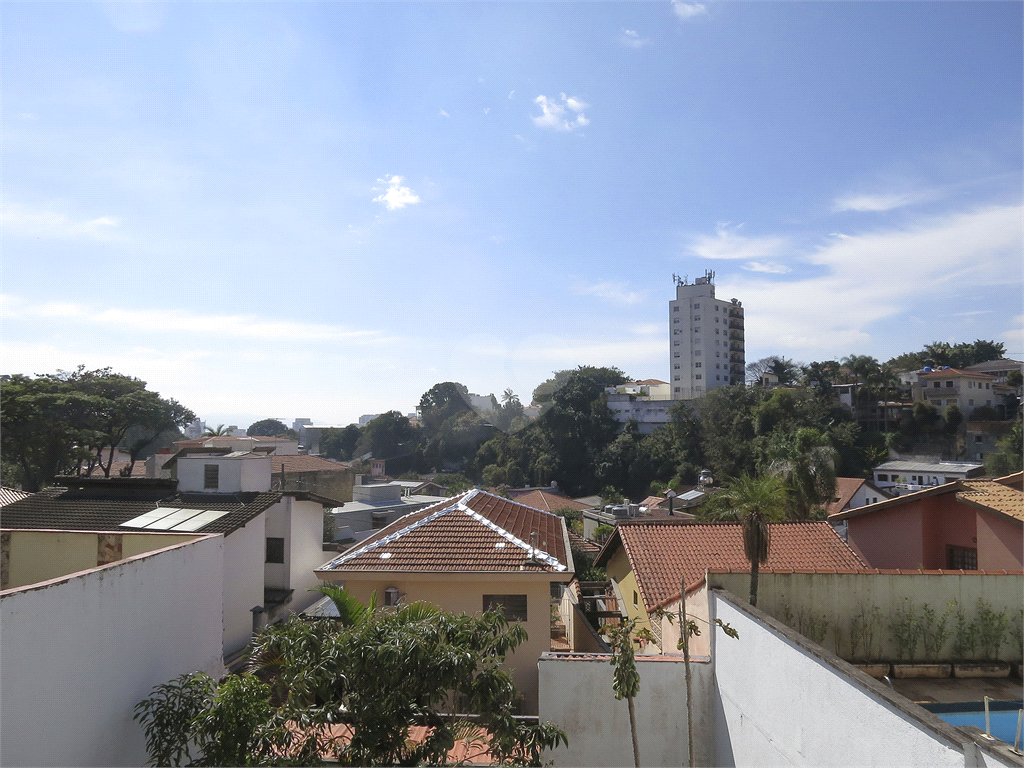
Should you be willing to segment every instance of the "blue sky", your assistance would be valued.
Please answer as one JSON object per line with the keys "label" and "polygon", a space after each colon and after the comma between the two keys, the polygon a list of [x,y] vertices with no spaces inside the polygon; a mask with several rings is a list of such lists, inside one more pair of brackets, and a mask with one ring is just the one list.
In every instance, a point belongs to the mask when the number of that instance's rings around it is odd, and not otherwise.
{"label": "blue sky", "polygon": [[214,423],[309,416],[319,423],[343,423],[391,408],[409,412],[432,383],[455,379],[484,394],[512,387],[523,399],[554,370],[583,364],[617,365],[636,378],[668,376],[667,313],[674,273],[694,277],[714,268],[719,298],[739,297],[747,311],[747,361],[776,353],[805,363],[855,353],[887,358],[937,340],[994,338],[1022,356],[1022,7],[1021,3],[646,3],[5,3],[2,30],[2,372],[42,373],[82,364],[134,374]]}

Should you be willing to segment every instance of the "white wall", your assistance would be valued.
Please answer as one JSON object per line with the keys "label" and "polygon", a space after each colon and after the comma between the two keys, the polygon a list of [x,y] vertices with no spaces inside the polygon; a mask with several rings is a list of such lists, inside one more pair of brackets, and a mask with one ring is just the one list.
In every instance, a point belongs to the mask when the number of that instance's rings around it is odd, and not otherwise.
{"label": "white wall", "polygon": [[224,554],[223,604],[224,620],[223,649],[225,657],[245,646],[251,638],[253,625],[253,615],[250,609],[257,606],[262,606],[264,601],[265,555],[265,527],[266,513],[259,515],[245,526],[229,534],[225,539]]}
{"label": "white wall", "polygon": [[[713,614],[738,631],[738,639],[730,638],[716,626],[713,649],[718,693],[716,765],[730,766],[758,765],[829,766],[869,765],[938,767],[967,765],[962,745],[967,739],[960,732],[807,640],[802,643],[775,621],[722,590],[711,590],[709,603]],[[993,764],[992,757],[988,753],[985,764]]]}
{"label": "white wall", "polygon": [[289,608],[294,611],[302,611],[322,596],[308,591],[321,581],[313,571],[332,559],[337,553],[323,552],[323,506],[319,503],[311,501],[301,501],[286,497],[291,502],[290,529],[290,551],[285,554],[289,561],[290,575],[290,588],[295,590]]}
{"label": "white wall", "polygon": [[[627,701],[615,699],[612,687],[613,669],[607,655],[544,654],[539,663],[539,718],[554,722],[567,732],[569,745],[543,754],[543,762],[552,761],[555,766],[621,766],[634,765]],[[685,666],[681,657],[637,657],[637,668],[640,675],[640,689],[635,703],[641,766],[682,766],[687,760],[687,734],[685,684]],[[699,766],[713,764],[714,712],[712,708],[713,670],[707,661],[691,663],[694,727],[695,760]]]}
{"label": "white wall", "polygon": [[[206,454],[195,454],[177,459],[178,490],[184,492],[212,492],[227,493],[248,492],[262,492],[270,489],[271,479],[271,456],[247,456],[243,458],[226,458],[222,456]],[[216,490],[204,488],[204,467],[210,463],[219,466],[218,486]]]}
{"label": "white wall", "polygon": [[153,687],[189,671],[202,670],[218,677],[221,673],[221,595],[217,587],[222,569],[224,538],[215,535],[78,574],[46,587],[12,590],[0,597],[0,674],[2,685],[0,729],[0,764],[24,766],[65,766],[142,765],[147,761],[143,730],[132,718],[134,705],[149,695]]}

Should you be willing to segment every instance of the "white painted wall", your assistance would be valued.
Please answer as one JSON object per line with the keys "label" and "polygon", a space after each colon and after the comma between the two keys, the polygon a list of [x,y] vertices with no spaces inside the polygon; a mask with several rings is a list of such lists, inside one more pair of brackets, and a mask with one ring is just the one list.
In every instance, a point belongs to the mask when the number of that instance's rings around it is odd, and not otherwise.
{"label": "white painted wall", "polygon": [[291,497],[284,497],[281,501],[266,511],[265,538],[284,538],[284,563],[265,562],[265,549],[264,552],[264,570],[265,586],[275,588],[290,589],[290,567],[291,511],[290,507]]}
{"label": "white painted wall", "polygon": [[229,534],[225,539],[224,554],[223,607],[224,617],[223,650],[226,656],[245,646],[251,638],[253,625],[251,608],[263,605],[264,598],[265,556],[265,527],[266,513],[253,519],[245,526]]}
{"label": "white painted wall", "polygon": [[[718,686],[716,766],[843,766],[858,765],[942,767],[966,765],[960,732],[897,694],[887,692],[879,684],[827,652],[814,653],[784,635],[776,623],[723,591],[711,590],[709,602],[713,614],[739,631],[739,639],[730,638],[716,627],[714,640],[715,674]],[[909,710],[901,709],[896,702],[903,701]]]}
{"label": "white painted wall", "polygon": [[147,761],[143,730],[132,718],[134,705],[151,694],[152,688],[184,673],[201,670],[215,676],[221,675],[221,596],[218,588],[224,552],[224,537],[212,536],[81,573],[43,588],[12,590],[0,597],[0,708],[0,764],[14,766],[95,766],[142,765]]}
{"label": "white painted wall", "polygon": [[295,500],[291,497],[285,497],[291,504],[290,525],[290,546],[286,552],[290,570],[290,588],[295,590],[289,608],[294,611],[302,611],[322,596],[308,591],[320,582],[314,571],[332,559],[337,553],[323,552],[323,507],[319,502]]}
{"label": "white painted wall", "polygon": [[[539,718],[557,723],[567,733],[569,745],[543,754],[543,762],[552,761],[555,766],[621,766],[634,765],[627,701],[615,699],[612,688],[613,670],[607,655],[544,654],[539,661]],[[640,675],[640,690],[635,703],[641,766],[682,766],[687,760],[687,734],[684,663],[680,657],[637,657],[637,668]],[[694,732],[695,760],[698,765],[714,765],[713,743],[715,716],[713,708],[713,670],[707,661],[691,663],[692,688],[694,699]]]}
{"label": "white painted wall", "polygon": [[[249,492],[262,492],[270,489],[271,479],[271,456],[259,455],[231,458],[206,454],[195,454],[177,459],[178,491],[199,493],[208,492],[226,493]],[[219,466],[218,489],[204,489],[204,466],[211,464]]]}

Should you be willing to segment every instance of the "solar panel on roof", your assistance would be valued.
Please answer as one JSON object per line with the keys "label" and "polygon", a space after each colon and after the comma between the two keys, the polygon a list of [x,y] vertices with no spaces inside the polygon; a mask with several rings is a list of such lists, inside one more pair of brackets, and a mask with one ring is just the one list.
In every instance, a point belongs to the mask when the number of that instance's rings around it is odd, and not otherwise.
{"label": "solar panel on roof", "polygon": [[176,509],[170,514],[145,526],[146,530],[168,530],[177,525],[185,522],[197,516],[205,510],[199,509]]}
{"label": "solar panel on roof", "polygon": [[169,507],[159,507],[120,524],[121,527],[145,528],[149,526],[153,523],[161,520],[171,514],[180,510],[179,508]]}
{"label": "solar panel on roof", "polygon": [[189,519],[174,526],[169,530],[176,531],[196,531],[200,528],[228,514],[228,510],[203,510],[197,515]]}

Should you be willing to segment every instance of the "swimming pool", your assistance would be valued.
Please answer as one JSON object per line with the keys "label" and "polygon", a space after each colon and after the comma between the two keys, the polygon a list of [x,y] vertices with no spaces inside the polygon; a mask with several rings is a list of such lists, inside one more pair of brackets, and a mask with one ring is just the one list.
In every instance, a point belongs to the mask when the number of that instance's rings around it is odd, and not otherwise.
{"label": "swimming pool", "polygon": [[[955,726],[970,725],[985,730],[984,702],[968,702],[953,704],[921,704],[924,708],[929,710],[948,723]],[[1017,726],[1018,712],[1024,705],[1024,701],[1012,701],[990,702],[989,709],[990,713],[991,735],[1011,745],[1014,741]],[[1020,738],[1024,741],[1024,732]]]}

